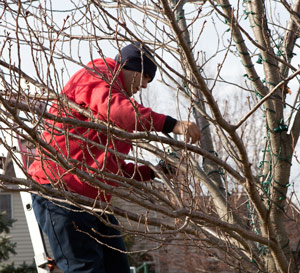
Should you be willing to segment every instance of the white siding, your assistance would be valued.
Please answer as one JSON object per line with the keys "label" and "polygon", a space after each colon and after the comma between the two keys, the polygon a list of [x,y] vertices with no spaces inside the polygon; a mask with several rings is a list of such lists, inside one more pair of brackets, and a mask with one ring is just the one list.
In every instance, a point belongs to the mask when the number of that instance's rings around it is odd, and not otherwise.
{"label": "white siding", "polygon": [[10,236],[12,237],[12,241],[16,243],[16,249],[17,254],[11,257],[10,261],[13,261],[17,265],[21,264],[21,263],[25,262],[30,265],[33,261],[34,257],[31,240],[30,240],[28,228],[26,221],[24,212],[21,201],[20,194],[18,193],[12,193],[12,209],[13,213],[12,216],[16,221],[11,229]]}

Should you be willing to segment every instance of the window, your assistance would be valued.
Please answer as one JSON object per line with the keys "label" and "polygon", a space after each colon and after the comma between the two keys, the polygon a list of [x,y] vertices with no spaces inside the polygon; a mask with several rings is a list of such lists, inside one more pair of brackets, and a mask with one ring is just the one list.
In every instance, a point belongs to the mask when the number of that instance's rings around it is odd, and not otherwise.
{"label": "window", "polygon": [[3,211],[5,213],[4,218],[4,219],[8,220],[12,220],[12,213],[11,194],[0,194],[0,211],[2,215]]}

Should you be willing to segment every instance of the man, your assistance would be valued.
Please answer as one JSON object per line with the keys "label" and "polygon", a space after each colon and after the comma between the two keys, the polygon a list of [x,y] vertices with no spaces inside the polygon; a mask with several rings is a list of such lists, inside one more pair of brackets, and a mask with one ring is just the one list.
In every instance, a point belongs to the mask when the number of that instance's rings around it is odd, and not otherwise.
{"label": "man", "polygon": [[[200,139],[200,129],[192,122],[181,122],[171,117],[154,112],[150,108],[146,108],[129,98],[153,80],[156,72],[156,66],[149,51],[138,43],[133,43],[123,48],[114,60],[109,58],[95,60],[89,63],[86,68],[79,70],[68,82],[62,92],[72,101],[92,111],[95,117],[117,127],[130,132],[137,131],[157,131],[166,133],[185,134],[186,140],[195,143]],[[105,224],[97,217],[65,204],[57,204],[34,194],[33,199],[33,207],[38,221],[43,231],[47,234],[56,263],[64,272],[73,273],[129,273],[130,271],[124,244],[119,231]],[[92,174],[95,169],[133,178],[139,181],[146,181],[154,178],[155,174],[148,166],[141,165],[137,166],[132,163],[126,163],[112,151],[128,154],[131,148],[130,141],[119,139],[92,129],[83,128],[48,120],[47,126],[42,135],[45,142],[55,148],[58,153],[79,169]],[[85,181],[49,158],[42,160],[38,157],[30,167],[29,172],[33,179],[39,183],[60,188],[106,202],[110,201],[111,195],[92,184]],[[84,121],[89,120],[72,109],[66,110],[58,104],[52,106],[49,111],[54,116],[75,118]],[[103,215],[102,219],[115,225],[119,224],[113,215]],[[103,182],[114,186],[118,183],[98,178]],[[102,149],[92,143],[98,143],[111,150]],[[86,234],[91,233],[98,241]]]}

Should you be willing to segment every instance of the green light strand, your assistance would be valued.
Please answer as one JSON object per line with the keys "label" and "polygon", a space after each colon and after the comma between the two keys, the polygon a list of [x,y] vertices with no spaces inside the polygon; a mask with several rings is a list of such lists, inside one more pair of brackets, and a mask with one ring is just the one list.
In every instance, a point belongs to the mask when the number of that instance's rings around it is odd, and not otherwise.
{"label": "green light strand", "polygon": [[275,67],[277,67],[277,64],[272,63],[272,62],[267,59],[263,59],[263,62],[265,62]]}
{"label": "green light strand", "polygon": [[245,40],[243,38],[242,40],[238,42],[236,40],[235,42],[234,40],[235,44],[239,45],[237,44],[241,44],[245,42]]}
{"label": "green light strand", "polygon": [[[273,109],[269,108],[266,108],[266,111],[272,113],[276,113]],[[270,130],[269,126],[267,129]]]}
{"label": "green light strand", "polygon": [[238,51],[239,54],[245,56],[249,56],[250,55],[249,52],[246,52]]}
{"label": "green light strand", "polygon": [[264,163],[268,163],[270,161],[263,160],[261,161],[260,162],[258,168],[261,169],[263,167]]}
{"label": "green light strand", "polygon": [[221,168],[217,169],[219,170],[213,170],[207,173],[207,177],[208,176],[215,173],[222,175],[225,175],[225,173],[223,169]]}
{"label": "green light strand", "polygon": [[288,126],[284,124],[280,124],[278,127],[274,128],[274,131],[275,133],[280,132],[288,131]]}
{"label": "green light strand", "polygon": [[218,7],[227,8],[231,7],[231,4],[226,4],[224,5],[220,4],[215,5]]}
{"label": "green light strand", "polygon": [[250,14],[251,15],[255,15],[255,12],[249,11],[249,12],[245,10],[243,12],[245,16],[244,20],[247,20]]}
{"label": "green light strand", "polygon": [[292,165],[291,160],[291,156],[284,157],[280,156],[280,153],[277,154],[273,153],[271,154],[278,159],[278,160],[286,162],[290,164],[291,165]]}
{"label": "green light strand", "polygon": [[256,89],[254,89],[255,95],[260,99],[262,99],[264,96],[259,93]]}
{"label": "green light strand", "polygon": [[270,82],[265,79],[262,80],[262,81],[265,85],[265,83],[268,84],[272,86],[275,86],[279,83],[276,83]]}
{"label": "green light strand", "polygon": [[284,51],[279,49],[278,50],[276,54],[276,56],[280,57],[283,56],[284,56]]}
{"label": "green light strand", "polygon": [[243,77],[245,77],[249,79],[249,80],[254,82],[258,80],[259,78],[260,77],[253,78],[249,77],[249,75],[248,74],[244,74]]}
{"label": "green light strand", "polygon": [[283,188],[287,188],[292,184],[289,184],[283,185],[279,183],[279,182],[274,179],[272,180],[279,186]]}
{"label": "green light strand", "polygon": [[258,60],[255,62],[258,64],[262,64],[263,62],[262,56],[260,53],[258,56]]}
{"label": "green light strand", "polygon": [[261,253],[264,257],[266,255],[267,251],[267,247],[263,245],[261,245],[259,249],[259,253]]}
{"label": "green light strand", "polygon": [[251,68],[254,67],[254,64],[250,64],[248,65],[244,64],[241,60],[242,65],[247,68]]}

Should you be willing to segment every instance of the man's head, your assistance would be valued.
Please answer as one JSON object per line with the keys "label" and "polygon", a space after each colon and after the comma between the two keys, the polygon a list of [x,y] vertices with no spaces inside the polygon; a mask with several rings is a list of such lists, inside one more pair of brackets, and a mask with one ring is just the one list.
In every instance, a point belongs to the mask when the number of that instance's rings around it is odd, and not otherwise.
{"label": "man's head", "polygon": [[130,94],[128,95],[132,95],[135,93],[141,88],[146,88],[148,83],[152,81],[155,76],[156,70],[157,68],[154,62],[152,61],[153,57],[151,53],[143,46],[139,42],[135,42],[130,44],[123,48],[120,52],[115,58],[118,63],[122,65],[125,83],[125,87]]}

